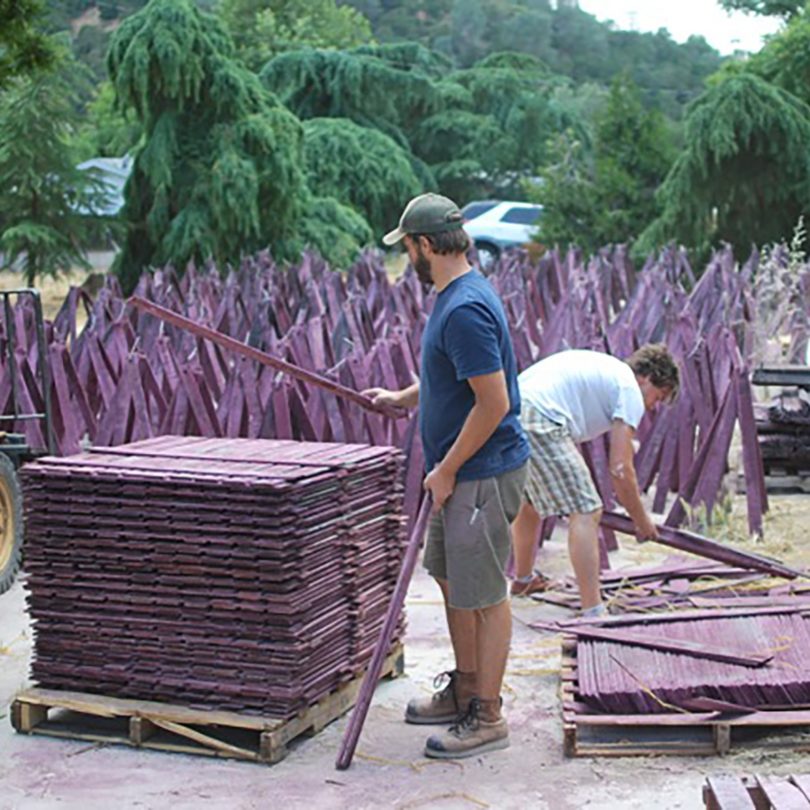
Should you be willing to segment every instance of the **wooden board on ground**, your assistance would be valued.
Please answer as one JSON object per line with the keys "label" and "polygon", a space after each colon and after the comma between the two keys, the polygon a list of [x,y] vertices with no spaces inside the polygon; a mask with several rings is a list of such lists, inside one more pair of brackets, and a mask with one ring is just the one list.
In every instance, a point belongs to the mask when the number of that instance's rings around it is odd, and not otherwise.
{"label": "wooden board on ground", "polygon": [[561,678],[564,753],[567,757],[676,755],[693,756],[707,756],[722,755],[741,748],[771,749],[810,753],[810,710],[758,712],[742,715],[730,715],[720,711],[618,715],[595,712],[578,698],[577,679],[576,637],[567,634],[563,639]]}
{"label": "wooden board on ground", "polygon": [[703,799],[705,807],[710,810],[810,810],[810,775],[770,776],[740,776],[727,774],[708,777],[703,789]]}
{"label": "wooden board on ground", "polygon": [[[348,711],[355,703],[362,680],[361,674],[291,719],[283,720],[225,711],[194,709],[166,703],[121,699],[85,693],[38,689],[25,690],[16,696],[11,708],[11,721],[17,732],[89,741],[99,744],[121,744],[150,749],[239,759],[270,764],[278,762],[287,755],[289,744],[301,737],[315,734]],[[381,677],[397,677],[404,672],[404,654],[402,645],[398,644],[385,660]]]}

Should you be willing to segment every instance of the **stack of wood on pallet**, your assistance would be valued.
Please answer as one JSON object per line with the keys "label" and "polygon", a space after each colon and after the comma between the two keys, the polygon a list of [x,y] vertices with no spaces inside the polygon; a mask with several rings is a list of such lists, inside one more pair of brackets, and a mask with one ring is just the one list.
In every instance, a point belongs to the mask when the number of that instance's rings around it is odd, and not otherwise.
{"label": "stack of wood on pallet", "polygon": [[706,783],[703,787],[703,800],[707,810],[810,810],[810,775],[804,774],[784,776],[757,775],[749,776],[740,776],[729,774],[719,774],[707,778]]}
{"label": "stack of wood on pallet", "polygon": [[768,404],[756,406],[756,423],[764,470],[769,488],[798,489],[810,492],[810,392],[801,388],[785,390]]}
{"label": "stack of wood on pallet", "polygon": [[[393,448],[267,440],[193,438],[168,436],[113,448],[99,448],[78,456],[42,459],[24,469],[26,496],[26,556],[28,599],[36,635],[31,677],[40,687],[289,718],[357,675],[371,656],[395,582],[405,544],[402,520],[402,454]],[[401,619],[395,645],[405,628]]]}
{"label": "stack of wood on pallet", "polygon": [[[563,632],[563,717],[566,754],[577,756],[669,753],[690,755],[722,753],[768,731],[781,730],[776,746],[801,747],[810,727],[810,664],[805,653],[810,643],[810,609],[798,603],[794,606],[712,608],[655,614],[639,614],[532,624],[537,629]],[[800,730],[798,739],[789,733],[791,728]]]}

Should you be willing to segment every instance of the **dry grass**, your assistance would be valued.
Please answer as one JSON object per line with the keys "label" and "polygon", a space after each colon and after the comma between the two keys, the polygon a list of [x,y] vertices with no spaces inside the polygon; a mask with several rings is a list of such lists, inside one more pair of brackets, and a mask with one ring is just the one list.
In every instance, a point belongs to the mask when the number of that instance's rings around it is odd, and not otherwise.
{"label": "dry grass", "polygon": [[[72,286],[79,286],[83,284],[90,273],[81,269],[75,269],[69,273],[54,277],[47,277],[40,279],[37,286],[42,298],[44,318],[50,320],[57,314],[67,294]],[[20,274],[4,270],[0,275],[0,290],[10,290],[25,287],[24,281]]]}

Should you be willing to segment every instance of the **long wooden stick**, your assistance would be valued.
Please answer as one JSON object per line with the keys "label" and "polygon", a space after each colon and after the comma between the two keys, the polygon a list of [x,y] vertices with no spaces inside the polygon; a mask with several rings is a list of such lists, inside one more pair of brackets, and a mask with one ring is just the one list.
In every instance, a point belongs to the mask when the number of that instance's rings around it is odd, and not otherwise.
{"label": "long wooden stick", "polygon": [[[773,659],[773,654],[757,653],[744,653],[721,647],[715,644],[708,645],[703,643],[689,640],[650,635],[646,628],[642,634],[615,628],[601,628],[583,625],[568,627],[564,631],[588,639],[641,647],[754,668],[762,667]],[[552,623],[536,622],[529,625],[534,629],[561,632],[561,627]]]}
{"label": "long wooden stick", "polygon": [[[657,527],[659,536],[656,542],[686,552],[741,568],[756,570],[772,575],[792,579],[799,577],[808,577],[806,573],[786,566],[778,561],[723,545],[695,533],[663,525]],[[634,524],[629,517],[616,513],[604,511],[600,522],[602,526],[627,534],[635,534]]]}
{"label": "long wooden stick", "polygon": [[135,307],[177,327],[184,329],[197,336],[211,341],[238,354],[251,358],[264,365],[286,373],[299,380],[319,387],[356,404],[365,409],[394,419],[403,418],[408,415],[405,410],[374,404],[370,398],[316,373],[270,355],[233,338],[137,296],[132,296],[128,301]]}
{"label": "long wooden stick", "polygon": [[369,707],[387,655],[413,573],[416,563],[421,543],[427,529],[431,508],[431,499],[426,495],[417,517],[412,527],[396,585],[390,601],[384,624],[370,663],[359,691],[358,698],[347,726],[335,766],[339,770],[345,770],[350,766]]}

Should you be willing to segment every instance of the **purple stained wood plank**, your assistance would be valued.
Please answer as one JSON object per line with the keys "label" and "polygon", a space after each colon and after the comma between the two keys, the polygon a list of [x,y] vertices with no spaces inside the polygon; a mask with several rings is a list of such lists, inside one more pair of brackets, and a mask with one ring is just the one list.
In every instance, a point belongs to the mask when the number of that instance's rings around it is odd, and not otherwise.
{"label": "purple stained wood plank", "polygon": [[783,778],[764,775],[756,775],[755,780],[774,810],[810,810],[810,802],[800,789]]}
{"label": "purple stained wood plank", "polygon": [[697,491],[699,486],[703,484],[702,491],[707,493],[709,483],[717,478],[717,468],[721,465],[724,470],[727,460],[728,446],[733,429],[736,412],[736,388],[730,385],[726,389],[720,408],[716,413],[710,429],[706,436],[701,435],[701,445],[693,463],[686,481],[682,482],[678,496],[664,522],[670,526],[678,526],[684,521],[686,514],[684,502],[694,505],[698,498]]}
{"label": "purple stained wood plank", "polygon": [[763,514],[768,511],[768,504],[762,460],[754,417],[751,387],[746,369],[741,369],[737,375],[737,396],[738,412],[743,450],[743,466],[746,483],[746,497],[749,533],[753,535],[761,535],[763,527]]}
{"label": "purple stained wood plank", "polygon": [[350,766],[375,689],[380,677],[385,657],[388,652],[416,563],[421,545],[427,530],[431,509],[430,499],[425,497],[417,517],[411,528],[410,536],[394,591],[391,597],[382,631],[375,647],[374,654],[365,675],[336,760],[336,769],[345,770]]}
{"label": "purple stained wood plank", "polygon": [[790,781],[800,789],[810,803],[810,775],[806,774],[800,775],[793,775],[789,777]]}
{"label": "purple stained wood plank", "polygon": [[714,804],[707,802],[707,806],[712,810],[756,810],[756,806],[748,791],[739,777],[729,774],[719,774],[707,778],[707,788]]}
{"label": "purple stained wood plank", "polygon": [[[720,544],[700,535],[667,526],[658,526],[659,536],[657,542],[674,548],[741,568],[756,570],[766,573],[791,579],[798,577],[806,577],[807,573],[788,567],[775,560]],[[616,531],[628,534],[634,534],[634,524],[630,518],[616,513],[604,512],[600,523]]]}
{"label": "purple stained wood plank", "polygon": [[[566,631],[583,638],[599,640],[619,644],[643,647],[692,657],[724,662],[746,667],[762,667],[773,660],[773,654],[761,653],[745,654],[736,650],[719,646],[715,643],[707,644],[696,641],[651,635],[646,629],[643,633],[635,633],[615,628],[608,629],[584,626],[567,627]],[[531,625],[533,629],[558,630],[555,625],[536,622]]]}
{"label": "purple stained wood plank", "polygon": [[207,339],[235,352],[252,358],[263,364],[274,368],[304,382],[318,386],[347,399],[366,409],[386,413],[395,418],[400,414],[378,406],[374,406],[368,398],[310,371],[270,356],[265,353],[244,344],[164,308],[136,296],[129,300],[132,304],[142,310],[171,324],[187,330],[193,334]]}

